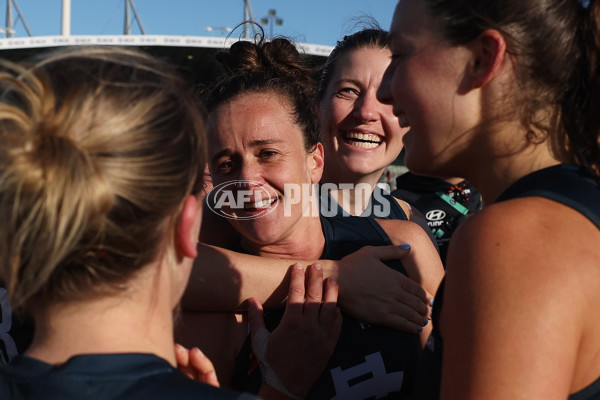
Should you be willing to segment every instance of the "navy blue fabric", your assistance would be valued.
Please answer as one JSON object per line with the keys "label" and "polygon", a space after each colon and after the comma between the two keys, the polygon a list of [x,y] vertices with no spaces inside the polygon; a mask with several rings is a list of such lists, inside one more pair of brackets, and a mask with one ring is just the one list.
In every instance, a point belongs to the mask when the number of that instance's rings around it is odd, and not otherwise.
{"label": "navy blue fabric", "polygon": [[17,356],[7,365],[0,366],[0,398],[16,400],[29,399],[94,400],[121,399],[125,400],[174,399],[247,400],[257,398],[247,394],[241,395],[233,392],[220,389],[189,379],[163,359],[151,354],[95,354],[74,356],[62,365],[57,367],[26,356]]}
{"label": "navy blue fabric", "polygon": [[582,213],[600,229],[600,188],[596,181],[584,168],[573,165],[563,164],[537,171],[523,178],[512,185],[498,198],[497,202],[520,197],[537,196],[551,199],[570,207]]}
{"label": "navy blue fabric", "polygon": [[[568,206],[582,213],[600,229],[600,187],[596,181],[584,168],[572,165],[563,164],[537,171],[524,177],[509,187],[495,202],[499,202],[517,198],[536,196],[551,199]],[[443,339],[440,332],[440,316],[443,306],[444,280],[437,292],[432,316],[433,326],[432,335],[423,355],[418,373],[414,398],[421,400],[434,400],[439,398],[443,344]],[[583,390],[570,396],[569,400],[600,400],[600,378]]]}
{"label": "navy blue fabric", "polygon": [[[309,392],[307,399],[399,399],[405,393],[410,393],[420,351],[419,336],[379,326],[369,325],[344,314],[342,332],[334,352],[323,373]],[[386,245],[391,244],[389,237],[377,222],[371,218],[338,216],[329,218],[322,217],[321,221],[326,243],[322,259],[339,259],[367,245]],[[252,360],[249,339],[239,355],[234,387],[238,390],[249,391],[256,391],[260,382],[260,374]],[[274,330],[282,318],[282,312],[267,311],[265,315],[266,325],[269,330]],[[398,261],[387,263],[390,267],[404,273],[404,269]]]}
{"label": "navy blue fabric", "polygon": [[8,364],[12,358],[25,352],[31,343],[33,338],[34,328],[32,319],[28,316],[15,314],[9,301],[7,290],[0,279],[0,364]]}
{"label": "navy blue fabric", "polygon": [[[362,214],[361,217],[369,217],[379,219],[385,219],[408,220],[407,216],[395,197],[379,186],[375,186],[374,190],[370,197],[369,202]],[[324,212],[327,217],[344,216],[350,216],[350,214],[345,210],[330,196],[328,192],[322,192],[319,198],[320,206],[325,206]]]}
{"label": "navy blue fabric", "polygon": [[[378,186],[376,186],[372,195],[368,206],[362,216],[374,216],[371,210],[375,210],[379,207],[383,210],[388,202],[390,206],[390,211],[388,215],[375,216],[376,218],[385,219],[408,220],[407,215],[399,204],[397,200],[392,194]],[[370,215],[366,215],[367,211]]]}

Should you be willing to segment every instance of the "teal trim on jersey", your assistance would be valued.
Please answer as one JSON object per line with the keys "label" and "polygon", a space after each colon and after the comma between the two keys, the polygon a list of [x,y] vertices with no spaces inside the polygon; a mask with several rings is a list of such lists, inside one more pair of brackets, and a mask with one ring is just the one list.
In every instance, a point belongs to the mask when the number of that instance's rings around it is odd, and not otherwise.
{"label": "teal trim on jersey", "polygon": [[470,211],[464,206],[445,193],[441,192],[436,192],[436,195],[440,197],[443,200],[454,208],[459,212],[463,214],[463,215],[467,215]]}

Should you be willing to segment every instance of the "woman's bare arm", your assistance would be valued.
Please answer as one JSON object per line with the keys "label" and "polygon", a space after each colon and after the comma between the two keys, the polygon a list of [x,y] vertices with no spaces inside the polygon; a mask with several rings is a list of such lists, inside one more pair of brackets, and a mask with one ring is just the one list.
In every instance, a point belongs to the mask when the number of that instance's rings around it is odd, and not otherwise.
{"label": "woman's bare arm", "polygon": [[[320,260],[325,278],[332,276],[336,277],[340,288],[339,305],[347,313],[370,323],[385,325],[416,333],[429,313],[427,306],[432,296],[421,287],[417,282],[386,266],[383,261],[405,257],[411,251],[398,246],[383,246],[379,247],[366,247],[338,261],[328,260]],[[252,296],[269,308],[282,308],[289,285],[289,267],[298,261],[305,267],[317,260],[288,260],[259,257],[235,252],[217,247],[199,244],[197,257],[182,304],[185,310],[207,312],[231,311],[245,309],[244,301]]]}
{"label": "woman's bare arm", "polygon": [[405,201],[398,198],[395,199],[408,217],[408,220],[415,223],[421,227],[429,237],[437,251],[439,252],[437,242],[429,226],[426,218],[421,211],[416,208]]}

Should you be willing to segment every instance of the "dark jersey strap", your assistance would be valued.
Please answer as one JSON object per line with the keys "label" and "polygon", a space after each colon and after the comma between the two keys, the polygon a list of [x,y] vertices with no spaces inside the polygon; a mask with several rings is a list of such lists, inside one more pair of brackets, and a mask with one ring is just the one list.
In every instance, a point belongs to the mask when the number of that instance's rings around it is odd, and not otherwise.
{"label": "dark jersey strap", "polygon": [[585,168],[573,165],[563,164],[540,170],[526,176],[516,182],[503,192],[496,202],[517,198],[536,196],[547,198],[568,206],[580,212],[589,219],[600,229],[600,187],[593,177]]}

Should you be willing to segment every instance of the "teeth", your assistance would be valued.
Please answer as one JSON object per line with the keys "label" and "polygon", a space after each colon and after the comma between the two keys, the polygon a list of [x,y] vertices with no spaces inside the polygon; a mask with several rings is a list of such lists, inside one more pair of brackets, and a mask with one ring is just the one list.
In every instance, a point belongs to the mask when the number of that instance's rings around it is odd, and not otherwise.
{"label": "teeth", "polygon": [[247,209],[257,209],[273,203],[276,199],[277,198],[271,198],[273,199],[268,198],[270,199],[261,200],[253,203],[247,206],[244,207]]}
{"label": "teeth", "polygon": [[358,142],[352,141],[350,144],[355,147],[370,149],[371,149],[375,148],[379,146],[379,143],[365,142]]}
{"label": "teeth", "polygon": [[379,144],[382,142],[382,138],[379,136],[374,134],[366,133],[350,132],[346,134],[346,139],[358,140],[363,141],[373,142],[377,144]]}

